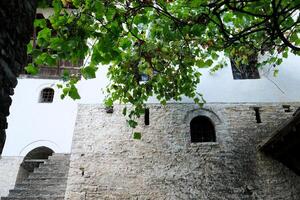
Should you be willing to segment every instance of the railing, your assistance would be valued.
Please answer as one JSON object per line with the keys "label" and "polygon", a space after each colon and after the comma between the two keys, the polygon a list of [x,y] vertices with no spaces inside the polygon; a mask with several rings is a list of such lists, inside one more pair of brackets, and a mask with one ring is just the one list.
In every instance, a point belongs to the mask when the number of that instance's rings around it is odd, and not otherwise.
{"label": "railing", "polygon": [[27,77],[46,78],[60,78],[63,76],[64,72],[64,71],[68,71],[70,75],[80,75],[80,66],[82,66],[82,61],[75,65],[68,61],[59,61],[57,66],[39,66],[39,71],[37,75],[32,75],[27,73],[25,69],[24,70],[24,71],[20,74]]}

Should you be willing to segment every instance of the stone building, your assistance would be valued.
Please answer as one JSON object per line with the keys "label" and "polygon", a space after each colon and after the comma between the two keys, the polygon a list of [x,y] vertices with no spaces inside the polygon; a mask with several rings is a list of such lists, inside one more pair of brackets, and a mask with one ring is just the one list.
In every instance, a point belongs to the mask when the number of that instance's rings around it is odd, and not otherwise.
{"label": "stone building", "polygon": [[[4,146],[0,161],[0,195],[5,199],[66,199],[70,200],[83,199],[205,199],[286,199],[296,200],[300,199],[300,177],[294,169],[260,150],[281,125],[287,121],[293,119],[293,114],[300,106],[300,68],[296,66],[300,61],[300,57],[291,56],[279,66],[279,76],[274,78],[272,66],[266,66],[260,69],[253,67],[251,71],[238,72],[228,59],[229,66],[220,70],[214,74],[210,74],[208,69],[201,69],[202,78],[197,90],[203,94],[207,102],[202,109],[194,104],[191,99],[185,98],[180,102],[170,102],[165,106],[161,106],[154,98],[147,102],[148,112],[139,119],[139,125],[135,131],[129,128],[122,113],[122,105],[115,105],[112,113],[107,113],[102,103],[104,96],[102,90],[108,82],[105,67],[101,67],[97,74],[97,79],[81,81],[78,86],[82,98],[78,101],[60,100],[60,91],[56,86],[60,81],[61,69],[68,68],[75,73],[81,65],[74,66],[62,61],[56,68],[43,67],[41,75],[33,76],[24,73],[20,75],[10,111]],[[142,132],[142,140],[133,140],[132,131]],[[39,8],[36,13],[46,17],[51,11]],[[296,122],[296,132],[299,136],[299,127]]]}

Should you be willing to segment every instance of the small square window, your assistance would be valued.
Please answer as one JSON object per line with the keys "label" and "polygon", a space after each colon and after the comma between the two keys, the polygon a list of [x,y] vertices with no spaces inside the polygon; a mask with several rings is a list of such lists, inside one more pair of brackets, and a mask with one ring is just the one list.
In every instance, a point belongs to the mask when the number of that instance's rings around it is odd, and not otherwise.
{"label": "small square window", "polygon": [[42,90],[40,98],[40,103],[51,103],[53,102],[54,94],[54,90],[51,88],[46,88]]}

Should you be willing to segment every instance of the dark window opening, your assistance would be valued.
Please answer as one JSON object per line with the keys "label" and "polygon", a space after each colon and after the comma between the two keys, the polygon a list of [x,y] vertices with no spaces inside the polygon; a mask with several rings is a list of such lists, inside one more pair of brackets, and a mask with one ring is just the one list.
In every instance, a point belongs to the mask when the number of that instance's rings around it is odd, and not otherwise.
{"label": "dark window opening", "polygon": [[232,58],[230,59],[233,76],[234,79],[258,79],[260,78],[259,73],[257,66],[257,55],[254,55],[249,58],[249,63],[247,64],[240,64],[238,65],[235,58]]}
{"label": "dark window opening", "polygon": [[260,110],[259,109],[261,108],[257,107],[252,108],[254,109],[256,118],[256,122],[258,123],[262,123],[260,114]]}
{"label": "dark window opening", "polygon": [[283,108],[285,112],[291,112],[292,111],[290,107],[290,105],[282,105]]}
{"label": "dark window opening", "polygon": [[204,142],[216,142],[216,138],[214,125],[213,124],[209,118],[204,116],[197,116],[191,120],[190,125],[191,142],[193,143]]}
{"label": "dark window opening", "polygon": [[42,90],[40,99],[40,103],[49,103],[53,102],[54,94],[54,90],[51,88],[46,88]]}
{"label": "dark window opening", "polygon": [[146,108],[145,110],[144,121],[145,125],[149,125],[150,123],[149,113],[150,114],[149,108]]}

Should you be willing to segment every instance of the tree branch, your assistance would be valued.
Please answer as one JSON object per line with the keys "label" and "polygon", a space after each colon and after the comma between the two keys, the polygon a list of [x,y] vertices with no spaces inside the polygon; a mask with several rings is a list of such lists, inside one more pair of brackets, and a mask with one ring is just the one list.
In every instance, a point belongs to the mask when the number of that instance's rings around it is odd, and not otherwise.
{"label": "tree branch", "polygon": [[273,16],[273,24],[274,28],[277,33],[279,38],[282,40],[285,45],[289,47],[293,50],[296,51],[300,51],[300,47],[298,47],[292,44],[284,35],[280,28],[280,26],[278,22],[278,12],[277,7],[275,1],[276,0],[272,0],[272,5],[273,13],[272,18]]}

